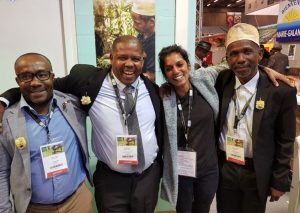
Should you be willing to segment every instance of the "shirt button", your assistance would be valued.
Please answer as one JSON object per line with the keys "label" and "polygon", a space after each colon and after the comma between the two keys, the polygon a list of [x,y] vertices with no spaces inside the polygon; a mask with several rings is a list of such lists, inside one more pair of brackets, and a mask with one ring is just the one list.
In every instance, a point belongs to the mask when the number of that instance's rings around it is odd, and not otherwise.
{"label": "shirt button", "polygon": [[27,188],[27,191],[31,191],[31,188]]}

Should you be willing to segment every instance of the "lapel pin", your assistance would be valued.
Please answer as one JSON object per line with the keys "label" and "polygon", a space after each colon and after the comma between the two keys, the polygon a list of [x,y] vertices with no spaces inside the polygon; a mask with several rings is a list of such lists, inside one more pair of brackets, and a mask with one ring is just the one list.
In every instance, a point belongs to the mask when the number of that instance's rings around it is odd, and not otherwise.
{"label": "lapel pin", "polygon": [[259,101],[258,99],[256,102],[256,109],[260,110],[264,109],[265,105],[265,103],[262,99],[261,101],[261,97]]}
{"label": "lapel pin", "polygon": [[67,102],[63,102],[62,105],[63,110],[66,111],[67,111],[66,108],[66,106]]}
{"label": "lapel pin", "polygon": [[63,110],[67,112],[67,104],[71,101],[69,100],[68,100],[64,102],[63,101],[62,106]]}
{"label": "lapel pin", "polygon": [[91,98],[89,96],[85,95],[86,96],[82,96],[81,100],[80,100],[82,105],[89,105],[91,102]]}
{"label": "lapel pin", "polygon": [[15,142],[16,147],[20,150],[24,149],[26,146],[26,141],[24,137],[20,137],[16,139]]}

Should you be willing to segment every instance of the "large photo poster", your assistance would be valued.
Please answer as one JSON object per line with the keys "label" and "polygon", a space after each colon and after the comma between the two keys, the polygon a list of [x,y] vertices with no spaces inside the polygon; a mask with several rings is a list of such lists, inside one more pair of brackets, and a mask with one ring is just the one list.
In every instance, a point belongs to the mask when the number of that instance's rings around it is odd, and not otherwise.
{"label": "large photo poster", "polygon": [[113,41],[118,37],[122,35],[132,35],[137,37],[143,45],[145,60],[143,70],[143,74],[153,81],[155,81],[155,0],[93,0],[94,8],[95,34],[97,62],[97,66],[106,67],[110,65],[109,55]]}

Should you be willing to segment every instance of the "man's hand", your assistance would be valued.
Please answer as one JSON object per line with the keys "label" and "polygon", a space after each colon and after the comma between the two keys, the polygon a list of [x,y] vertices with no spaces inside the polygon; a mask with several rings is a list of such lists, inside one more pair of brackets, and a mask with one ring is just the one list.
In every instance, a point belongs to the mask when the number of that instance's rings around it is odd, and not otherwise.
{"label": "man's hand", "polygon": [[271,189],[271,196],[269,201],[271,202],[278,201],[279,200],[281,196],[285,194],[285,192],[282,192],[275,189],[271,187],[270,191]]}
{"label": "man's hand", "polygon": [[159,93],[162,100],[165,96],[168,97],[171,95],[171,88],[170,84],[166,83],[165,83],[161,85],[159,89]]}
{"label": "man's hand", "polygon": [[153,72],[146,72],[142,74],[145,76],[154,83],[155,83],[155,73]]}
{"label": "man's hand", "polygon": [[272,69],[267,67],[263,67],[263,68],[265,72],[268,76],[268,78],[272,81],[275,86],[279,86],[278,82],[277,81],[277,80],[281,80],[282,81],[286,84],[292,87],[295,87],[295,78],[291,76],[286,76]]}
{"label": "man's hand", "polygon": [[0,103],[0,135],[3,131],[2,121],[3,117],[3,115],[5,110],[5,106],[4,108],[3,104]]}

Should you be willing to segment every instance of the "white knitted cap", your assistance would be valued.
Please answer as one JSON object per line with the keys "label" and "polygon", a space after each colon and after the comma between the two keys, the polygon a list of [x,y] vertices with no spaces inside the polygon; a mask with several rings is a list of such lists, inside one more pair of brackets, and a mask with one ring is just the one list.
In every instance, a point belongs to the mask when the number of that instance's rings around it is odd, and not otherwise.
{"label": "white knitted cap", "polygon": [[232,43],[236,41],[243,40],[250,40],[254,42],[258,45],[260,45],[259,40],[259,34],[257,28],[252,25],[244,23],[238,23],[230,28],[227,34],[226,39],[226,47]]}
{"label": "white knitted cap", "polygon": [[133,3],[132,8],[132,12],[136,13],[140,15],[151,16],[155,16],[155,0],[134,0]]}

